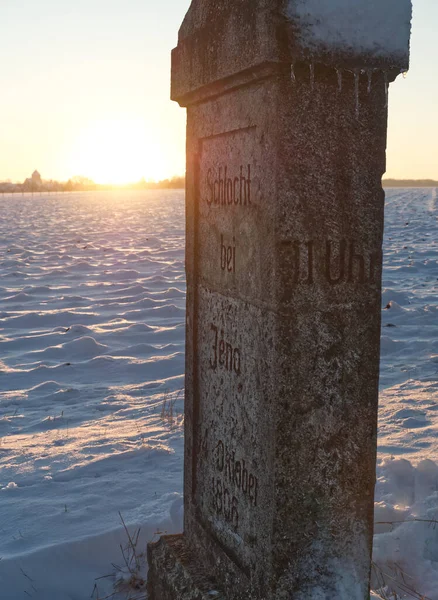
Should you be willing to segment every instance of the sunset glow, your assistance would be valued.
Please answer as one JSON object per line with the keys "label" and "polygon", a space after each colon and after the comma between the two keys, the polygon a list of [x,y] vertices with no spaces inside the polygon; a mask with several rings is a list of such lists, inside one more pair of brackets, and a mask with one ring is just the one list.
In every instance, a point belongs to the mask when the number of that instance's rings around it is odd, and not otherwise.
{"label": "sunset glow", "polygon": [[[18,2],[0,2],[0,37],[3,53],[8,59],[1,65],[3,86],[0,101],[2,124],[0,151],[0,181],[22,182],[37,169],[43,179],[65,181],[75,176],[83,176],[101,183],[131,183],[142,179],[159,179],[185,174],[185,127],[186,111],[170,100],[170,52],[177,42],[177,33],[191,0],[172,0],[160,5],[142,0],[128,0],[129,9],[120,1],[80,0],[73,4],[63,0],[22,0]],[[437,50],[435,24],[438,18],[438,3],[428,0],[415,2],[409,77],[405,80],[400,77],[391,87],[389,101],[389,123],[386,178],[438,178],[435,144],[438,126],[435,108],[438,82],[430,74],[430,67],[436,62]]]}
{"label": "sunset glow", "polygon": [[79,132],[78,136],[73,145],[70,162],[70,171],[90,178],[97,183],[108,184],[125,184],[138,181],[142,178],[158,180],[171,176],[164,149],[160,143],[158,133],[148,130],[146,123],[142,120],[126,119],[107,120],[95,121]]}

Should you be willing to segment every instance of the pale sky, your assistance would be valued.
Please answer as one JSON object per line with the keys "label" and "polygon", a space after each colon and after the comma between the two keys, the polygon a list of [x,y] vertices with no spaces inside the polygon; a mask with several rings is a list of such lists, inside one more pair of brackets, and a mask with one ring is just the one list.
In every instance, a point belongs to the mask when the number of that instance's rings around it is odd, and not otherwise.
{"label": "pale sky", "polygon": [[[170,70],[170,51],[176,44],[178,28],[191,0],[0,0],[0,50],[1,62],[0,123],[0,180],[21,181],[36,169],[46,178],[65,180],[74,175],[88,176],[99,182],[116,182],[136,181],[142,177],[158,179],[185,172],[185,111],[169,100]],[[438,102],[438,83],[435,73],[438,62],[438,0],[414,0],[414,15],[410,73],[406,79],[399,78],[390,91],[387,177],[404,178],[438,178],[438,164],[435,146],[438,135],[438,121],[435,107]]]}

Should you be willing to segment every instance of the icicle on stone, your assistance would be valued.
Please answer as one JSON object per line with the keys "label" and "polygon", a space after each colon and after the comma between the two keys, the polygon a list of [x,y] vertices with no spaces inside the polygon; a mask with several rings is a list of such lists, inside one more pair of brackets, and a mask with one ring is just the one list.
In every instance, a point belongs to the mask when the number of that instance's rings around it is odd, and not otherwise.
{"label": "icicle on stone", "polygon": [[367,89],[368,94],[372,93],[371,92],[372,82],[372,76],[373,74],[371,70],[368,70],[367,73],[368,82]]}
{"label": "icicle on stone", "polygon": [[384,78],[385,96],[385,107],[388,107],[388,103],[389,85],[388,76],[387,72],[384,72]]}
{"label": "icicle on stone", "polygon": [[354,73],[354,81],[355,101],[355,112],[356,118],[358,118],[360,113],[359,98],[359,90],[360,74],[357,70]]}
{"label": "icicle on stone", "polygon": [[294,85],[296,82],[295,68],[295,64],[293,63],[291,63],[291,72],[290,70],[291,80]]}
{"label": "icicle on stone", "polygon": [[340,92],[342,92],[342,85],[343,83],[342,72],[340,69],[336,69],[337,76],[338,90]]}
{"label": "icicle on stone", "polygon": [[310,68],[310,86],[312,90],[314,89],[315,75],[315,71],[314,64],[312,61],[309,66]]}

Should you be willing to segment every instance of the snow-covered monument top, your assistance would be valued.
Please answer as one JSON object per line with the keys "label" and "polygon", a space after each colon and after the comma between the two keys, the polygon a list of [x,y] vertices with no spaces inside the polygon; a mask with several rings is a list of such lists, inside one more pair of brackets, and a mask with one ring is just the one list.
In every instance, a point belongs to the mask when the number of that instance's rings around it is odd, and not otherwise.
{"label": "snow-covered monument top", "polygon": [[412,9],[412,0],[193,0],[179,31],[178,44],[172,55],[172,98],[183,105],[194,100],[201,88],[246,70],[272,63],[296,63],[303,61],[328,65],[339,69],[386,70],[389,80],[409,68],[409,49]]}
{"label": "snow-covered monument top", "polygon": [[298,56],[310,59],[322,60],[338,66],[345,60],[347,64],[354,60],[356,66],[371,67],[399,68],[407,71],[409,64],[409,49],[412,9],[411,0],[288,0],[286,14],[291,23],[293,46]]}
{"label": "snow-covered monument top", "polygon": [[149,547],[149,600],[369,600],[376,456],[384,196],[380,179],[385,171],[388,83],[408,67],[411,3],[407,0],[193,0],[179,32],[177,48],[172,52],[172,98],[187,108],[186,241],[187,297],[185,403],[184,534],[164,537]]}

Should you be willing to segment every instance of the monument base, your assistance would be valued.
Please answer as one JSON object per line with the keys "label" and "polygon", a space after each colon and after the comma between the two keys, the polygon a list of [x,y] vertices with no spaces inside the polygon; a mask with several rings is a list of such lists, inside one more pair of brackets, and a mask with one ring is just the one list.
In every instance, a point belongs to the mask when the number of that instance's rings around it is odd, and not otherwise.
{"label": "monument base", "polygon": [[199,561],[190,551],[183,534],[162,536],[158,542],[148,544],[147,553],[149,567],[148,580],[148,600],[225,600],[225,596],[219,589],[210,575],[199,565]]}

